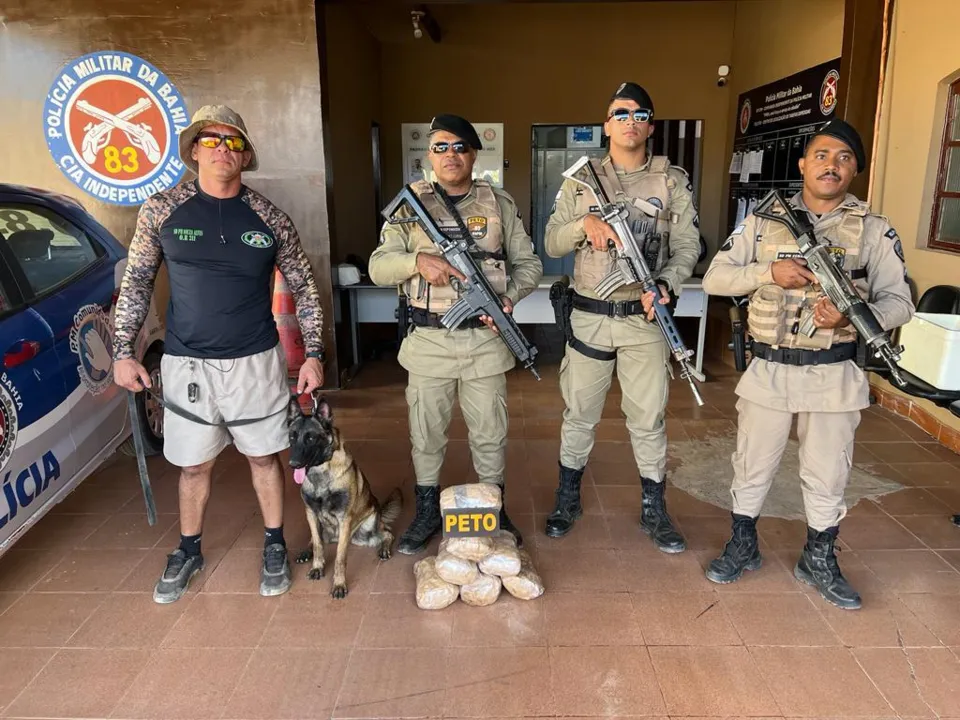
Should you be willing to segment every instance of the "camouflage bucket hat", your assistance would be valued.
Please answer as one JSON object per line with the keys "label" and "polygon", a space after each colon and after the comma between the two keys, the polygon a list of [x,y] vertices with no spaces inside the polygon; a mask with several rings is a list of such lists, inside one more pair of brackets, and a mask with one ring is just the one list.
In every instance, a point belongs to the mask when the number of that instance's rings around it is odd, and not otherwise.
{"label": "camouflage bucket hat", "polygon": [[179,152],[181,161],[195,174],[199,174],[196,161],[191,158],[191,149],[193,142],[197,135],[203,128],[213,125],[224,125],[234,128],[246,141],[248,150],[252,153],[251,161],[244,171],[249,172],[257,170],[259,166],[257,151],[247,132],[244,122],[241,116],[228,106],[222,105],[207,105],[202,107],[194,113],[191,124],[179,134]]}

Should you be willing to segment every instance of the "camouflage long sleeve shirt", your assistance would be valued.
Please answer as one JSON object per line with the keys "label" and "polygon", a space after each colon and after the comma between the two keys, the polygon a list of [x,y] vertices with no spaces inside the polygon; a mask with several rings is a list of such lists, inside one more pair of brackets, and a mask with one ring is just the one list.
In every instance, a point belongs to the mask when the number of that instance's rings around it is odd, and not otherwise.
{"label": "camouflage long sleeve shirt", "polygon": [[322,351],[323,314],[316,282],[292,219],[263,196],[245,186],[237,197],[222,200],[206,195],[194,181],[152,196],[141,206],[115,313],[114,360],[133,357],[136,338],[146,318],[158,270],[166,261],[170,282],[170,300],[167,313],[165,353],[190,357],[226,359],[251,355],[275,347],[279,338],[272,310],[270,283],[275,267],[280,269],[292,293],[307,353]]}

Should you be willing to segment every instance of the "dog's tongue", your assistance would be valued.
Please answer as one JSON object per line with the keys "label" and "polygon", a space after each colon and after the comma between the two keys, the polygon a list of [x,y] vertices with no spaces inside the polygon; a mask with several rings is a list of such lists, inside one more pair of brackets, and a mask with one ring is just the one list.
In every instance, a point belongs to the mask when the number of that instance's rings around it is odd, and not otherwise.
{"label": "dog's tongue", "polygon": [[306,476],[306,468],[295,468],[293,475],[294,479],[297,484],[303,484]]}

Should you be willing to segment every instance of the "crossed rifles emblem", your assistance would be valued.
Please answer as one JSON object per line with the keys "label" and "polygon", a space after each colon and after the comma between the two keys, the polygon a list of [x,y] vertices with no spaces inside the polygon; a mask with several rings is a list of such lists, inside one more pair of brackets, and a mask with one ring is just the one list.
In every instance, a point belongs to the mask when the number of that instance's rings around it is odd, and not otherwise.
{"label": "crossed rifles emblem", "polygon": [[136,103],[116,114],[112,114],[84,100],[77,101],[77,109],[101,122],[97,123],[90,122],[84,128],[85,133],[82,141],[81,152],[83,159],[89,164],[93,164],[102,149],[107,145],[114,130],[119,130],[125,134],[131,144],[143,150],[150,162],[156,164],[161,158],[160,146],[152,133],[150,125],[145,123],[133,124],[131,120],[151,107],[152,103],[146,97],[142,97]]}

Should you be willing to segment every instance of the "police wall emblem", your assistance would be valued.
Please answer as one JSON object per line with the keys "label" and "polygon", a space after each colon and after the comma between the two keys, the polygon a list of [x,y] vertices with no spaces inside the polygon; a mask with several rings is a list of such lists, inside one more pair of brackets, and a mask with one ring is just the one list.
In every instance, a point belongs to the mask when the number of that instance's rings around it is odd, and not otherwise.
{"label": "police wall emblem", "polygon": [[487,234],[487,218],[480,216],[471,216],[466,219],[466,224],[472,238],[478,240],[484,238]]}
{"label": "police wall emblem", "polygon": [[112,326],[110,318],[98,303],[82,306],[75,315],[73,327],[70,333],[70,348],[79,358],[78,371],[80,379],[91,395],[98,395],[105,391],[113,378],[112,341]]}
{"label": "police wall emblem", "polygon": [[107,203],[125,206],[139,205],[152,195],[175,186],[187,170],[180,160],[177,137],[190,123],[185,102],[175,86],[153,65],[133,55],[117,51],[101,51],[88,54],[67,63],[53,81],[44,104],[44,134],[53,160],[67,178],[85,192]]}
{"label": "police wall emblem", "polygon": [[821,113],[825,116],[829,115],[834,112],[837,102],[839,75],[838,70],[830,70],[826,76],[822,84],[820,92],[819,105]]}
{"label": "police wall emblem", "polygon": [[739,117],[739,127],[741,134],[746,134],[751,119],[752,109],[751,103],[749,99],[746,99],[741,109]]}
{"label": "police wall emblem", "polygon": [[271,247],[273,244],[273,238],[269,235],[265,233],[257,231],[251,231],[244,233],[241,237],[241,241],[249,246],[260,249],[265,249]]}

